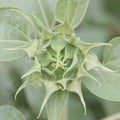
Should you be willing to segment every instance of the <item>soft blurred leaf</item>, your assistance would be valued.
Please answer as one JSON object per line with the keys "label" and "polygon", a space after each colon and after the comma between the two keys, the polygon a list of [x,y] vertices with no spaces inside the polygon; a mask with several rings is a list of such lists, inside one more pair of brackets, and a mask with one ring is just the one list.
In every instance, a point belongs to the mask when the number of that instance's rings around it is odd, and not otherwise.
{"label": "soft blurred leaf", "polygon": [[102,0],[104,4],[102,5],[104,5],[104,9],[110,14],[114,16],[119,18],[120,17],[120,13],[119,15],[120,11],[119,6],[120,5],[120,1],[118,0],[115,2],[112,0]]}
{"label": "soft blurred leaf", "polygon": [[[90,22],[95,25],[100,25],[99,28],[102,26],[103,27],[105,27],[107,25],[113,23],[111,22],[115,22],[113,17],[104,9],[104,5],[102,1],[103,0],[99,1],[101,0],[90,0],[90,1],[87,12],[85,18],[85,20]],[[85,22],[84,20],[83,22]]]}
{"label": "soft blurred leaf", "polygon": [[115,114],[120,112],[120,102],[116,102],[110,101],[101,100],[101,104],[102,104],[105,110],[106,116],[106,117],[112,114]]}
{"label": "soft blurred leaf", "polygon": [[11,106],[7,105],[3,106],[1,106],[0,109],[0,119],[3,120],[25,120],[24,116],[20,113],[22,112],[20,112],[15,108]]}
{"label": "soft blurred leaf", "polygon": [[0,105],[11,103],[9,104],[13,104],[14,100],[14,93],[16,89],[13,82],[12,83],[12,78],[10,76],[8,71],[8,67],[4,64],[2,64],[4,63],[0,64]]}

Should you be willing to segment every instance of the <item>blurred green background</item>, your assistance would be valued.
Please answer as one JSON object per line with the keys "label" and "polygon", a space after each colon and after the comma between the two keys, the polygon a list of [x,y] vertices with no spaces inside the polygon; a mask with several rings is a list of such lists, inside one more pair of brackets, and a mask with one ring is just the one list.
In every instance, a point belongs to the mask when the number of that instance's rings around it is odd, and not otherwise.
{"label": "blurred green background", "polygon": [[[16,106],[25,116],[27,120],[36,120],[41,104],[42,100],[44,97],[44,92],[45,94],[44,88],[40,88],[30,87],[24,89],[18,96],[17,101],[15,101],[14,96],[18,88],[23,82],[20,78],[32,65],[34,61],[32,61],[26,57],[23,59],[11,62],[0,62],[0,105],[5,105],[7,104]],[[119,36],[120,36],[120,0],[90,0],[89,8],[88,9],[85,17],[82,23],[77,27],[76,32],[77,36],[81,38],[81,40],[89,42],[107,42],[114,37]],[[70,116],[69,120],[99,120],[106,117],[120,112],[120,103],[118,102],[113,102],[104,100],[95,96],[91,93],[84,87],[83,86],[84,96],[87,106],[87,115],[81,118],[80,117],[80,110],[79,108],[80,104],[78,99],[77,96],[73,96],[71,93],[69,104],[68,102]],[[14,6],[19,7],[31,13],[35,13],[38,17],[42,19],[41,14],[39,11],[38,7],[34,0],[0,0],[0,6]],[[46,12],[48,13],[48,17],[53,17],[49,14],[51,14],[55,6],[56,2],[56,0],[41,0],[45,3],[44,7],[46,8]],[[3,26],[1,22],[0,25],[0,40],[5,39],[9,39],[8,37],[9,31],[7,31],[5,26]],[[102,61],[102,57],[103,47],[101,47],[93,50],[98,56],[101,61]],[[46,118],[46,114],[45,109],[40,120],[47,120]],[[47,11],[49,6],[49,9],[52,11]]]}

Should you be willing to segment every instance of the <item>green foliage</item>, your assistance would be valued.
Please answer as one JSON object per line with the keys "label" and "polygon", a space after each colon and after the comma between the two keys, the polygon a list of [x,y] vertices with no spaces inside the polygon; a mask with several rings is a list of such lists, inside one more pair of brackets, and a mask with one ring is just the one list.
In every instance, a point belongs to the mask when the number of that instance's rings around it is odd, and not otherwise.
{"label": "green foliage", "polygon": [[104,51],[104,58],[103,63],[110,68],[118,72],[120,72],[119,61],[120,63],[120,51],[119,53],[120,49],[120,37],[117,37],[113,39],[109,42],[112,44],[112,47],[106,47]]}
{"label": "green foliage", "polygon": [[[116,64],[119,64],[120,54],[120,37],[116,38],[108,43],[100,43],[102,42],[92,43],[84,42],[76,36],[75,29],[81,22],[84,16],[88,6],[89,0],[57,0],[56,8],[52,11],[47,12],[48,16],[45,9],[44,11],[44,6],[48,2],[41,0],[37,0],[40,10],[42,17],[40,20],[36,15],[28,13],[23,10],[19,8],[11,7],[0,7],[0,21],[6,26],[11,28],[16,36],[12,37],[11,32],[9,33],[10,37],[7,39],[0,40],[0,61],[9,61],[13,60],[18,59],[27,55],[34,63],[33,67],[25,74],[20,78],[26,78],[26,81],[21,85],[16,93],[15,98],[17,98],[18,93],[23,89],[29,86],[42,87],[44,86],[45,90],[45,94],[42,102],[38,118],[40,118],[44,108],[46,108],[48,120],[66,120],[70,117],[68,115],[69,94],[74,94],[78,97],[82,104],[81,109],[82,111],[80,115],[84,120],[84,112],[86,115],[86,105],[83,97],[82,88],[82,84],[95,95],[104,99],[115,101],[120,101],[119,89],[119,85],[120,73],[119,75],[120,67]],[[103,64],[99,60],[96,54],[92,50],[92,49],[100,46],[105,46]],[[49,16],[50,12],[53,18]]]}
{"label": "green foliage", "polygon": [[94,77],[98,79],[101,84],[102,85],[95,84],[97,83],[89,79],[87,79],[83,81],[85,85],[91,92],[99,97],[101,97],[101,98],[113,101],[120,101],[119,89],[120,75],[116,73],[111,72],[103,70],[99,68],[95,68],[97,69],[93,69],[91,72],[91,73]]}
{"label": "green foliage", "polygon": [[58,0],[56,7],[55,14],[56,18],[60,23],[64,23],[70,25],[70,27],[75,28],[79,25],[82,20],[84,16],[88,6],[89,0],[83,0],[85,1],[81,0]]}
{"label": "green foliage", "polygon": [[[56,92],[55,95],[54,93],[52,97],[51,95],[51,97],[46,107],[47,107],[48,115],[49,120],[56,120],[56,119],[60,120],[64,119],[62,120],[67,119],[67,115],[66,112],[67,104],[66,106],[68,99],[68,93],[67,92],[63,92],[60,91]],[[54,118],[52,114],[54,113]]]}
{"label": "green foliage", "polygon": [[20,112],[15,108],[11,106],[7,105],[3,106],[1,106],[0,109],[0,119],[3,120],[1,119],[8,120],[25,120],[24,116],[20,113],[22,112]]}

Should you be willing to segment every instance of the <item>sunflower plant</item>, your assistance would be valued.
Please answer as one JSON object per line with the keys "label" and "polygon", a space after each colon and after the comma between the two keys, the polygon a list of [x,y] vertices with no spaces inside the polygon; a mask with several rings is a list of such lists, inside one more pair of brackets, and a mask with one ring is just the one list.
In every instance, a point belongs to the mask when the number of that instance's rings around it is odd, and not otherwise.
{"label": "sunflower plant", "polygon": [[[28,86],[33,86],[37,87],[44,86],[45,90],[45,96],[37,118],[39,119],[43,110],[46,106],[48,116],[48,120],[67,120],[66,114],[64,108],[69,98],[70,93],[76,94],[82,104],[83,114],[87,114],[85,101],[82,92],[82,87],[83,85],[90,91],[97,96],[107,100],[116,101],[120,101],[120,96],[119,92],[120,88],[120,65],[119,67],[120,59],[120,37],[115,38],[108,43],[100,43],[102,42],[90,43],[84,42],[81,38],[77,37],[75,30],[82,21],[87,10],[89,0],[57,0],[56,6],[54,10],[54,18],[52,22],[44,15],[43,18],[44,20],[39,19],[34,12],[31,14],[19,8],[10,6],[0,7],[0,22],[3,23],[13,31],[16,31],[15,35],[19,36],[19,39],[14,38],[6,40],[0,40],[0,61],[10,61],[18,59],[27,56],[35,63],[30,70],[21,77],[21,79],[26,79],[24,83],[20,86],[16,93],[15,98],[16,99],[19,92]],[[100,62],[96,54],[92,50],[94,47],[105,46],[103,54],[103,60],[104,61]],[[9,106],[2,106],[0,109],[0,117],[4,111],[14,110],[14,108]],[[24,120],[24,117],[15,109],[16,116],[18,113],[18,120]],[[38,4],[42,5],[43,0],[38,0]],[[42,14],[46,12],[41,9]],[[52,97],[52,101],[48,100]],[[5,112],[5,116],[9,117]]]}

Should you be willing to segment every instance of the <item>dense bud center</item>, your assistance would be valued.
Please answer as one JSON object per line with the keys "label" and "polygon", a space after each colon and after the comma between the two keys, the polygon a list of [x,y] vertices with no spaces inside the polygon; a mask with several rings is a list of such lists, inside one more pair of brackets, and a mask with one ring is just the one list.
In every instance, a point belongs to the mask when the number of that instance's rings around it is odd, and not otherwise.
{"label": "dense bud center", "polygon": [[83,58],[80,49],[75,46],[71,43],[69,42],[67,37],[62,35],[58,35],[56,36],[50,40],[46,42],[46,41],[43,43],[41,48],[38,52],[37,57],[41,65],[42,73],[44,78],[47,79],[54,81],[63,79],[64,78],[75,78],[77,71],[77,70],[80,66]]}

